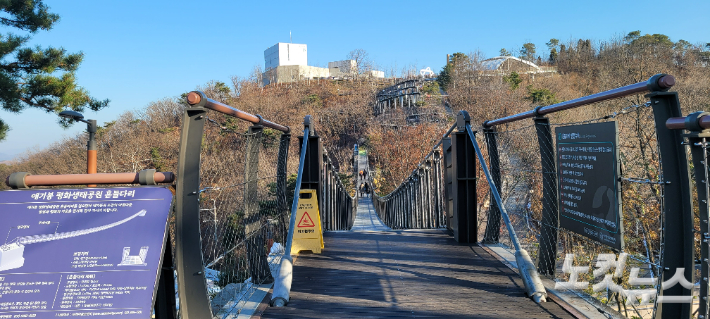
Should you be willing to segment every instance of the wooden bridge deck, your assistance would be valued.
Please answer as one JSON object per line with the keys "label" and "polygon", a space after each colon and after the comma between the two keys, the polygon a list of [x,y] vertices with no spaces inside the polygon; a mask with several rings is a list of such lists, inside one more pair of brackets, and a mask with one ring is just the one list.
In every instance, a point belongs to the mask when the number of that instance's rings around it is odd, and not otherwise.
{"label": "wooden bridge deck", "polygon": [[570,314],[553,302],[538,304],[526,297],[519,276],[477,245],[460,245],[442,230],[408,230],[383,232],[331,232],[325,234],[325,251],[320,255],[311,254],[299,256],[296,261],[290,303],[285,308],[266,308],[261,318],[527,318],[573,318]]}

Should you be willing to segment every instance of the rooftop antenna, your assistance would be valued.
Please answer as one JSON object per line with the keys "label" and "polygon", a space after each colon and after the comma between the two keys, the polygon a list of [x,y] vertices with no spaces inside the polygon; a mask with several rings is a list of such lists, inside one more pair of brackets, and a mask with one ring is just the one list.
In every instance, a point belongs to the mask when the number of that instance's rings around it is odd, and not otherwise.
{"label": "rooftop antenna", "polygon": [[291,30],[289,31],[290,43],[292,43],[292,39]]}

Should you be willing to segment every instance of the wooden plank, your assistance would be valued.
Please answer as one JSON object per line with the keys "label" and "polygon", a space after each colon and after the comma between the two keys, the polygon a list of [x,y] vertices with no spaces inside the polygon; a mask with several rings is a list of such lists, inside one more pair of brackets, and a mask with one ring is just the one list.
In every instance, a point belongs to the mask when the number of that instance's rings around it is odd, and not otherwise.
{"label": "wooden plank", "polygon": [[574,318],[558,305],[552,302],[537,304],[525,296],[522,283],[517,274],[479,246],[458,244],[442,230],[408,230],[402,231],[357,233],[353,232],[331,232],[325,234],[326,248],[321,255],[301,255],[294,267],[294,278],[290,304],[283,308],[268,308],[261,314],[261,318],[443,318],[470,318],[475,317],[498,318]]}

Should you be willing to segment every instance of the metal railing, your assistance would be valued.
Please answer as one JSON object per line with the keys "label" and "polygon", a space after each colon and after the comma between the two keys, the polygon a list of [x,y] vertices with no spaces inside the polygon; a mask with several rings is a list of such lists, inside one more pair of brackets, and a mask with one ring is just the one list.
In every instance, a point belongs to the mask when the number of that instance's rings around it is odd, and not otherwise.
{"label": "metal railing", "polygon": [[[287,201],[287,167],[288,151],[291,140],[288,127],[271,122],[208,98],[200,91],[188,93],[187,100],[192,107],[185,110],[181,135],[176,194],[176,214],[171,233],[175,246],[174,256],[179,300],[179,317],[184,318],[224,318],[238,313],[258,288],[272,283],[286,243],[289,211]],[[232,119],[236,117],[254,124],[241,130]]]}
{"label": "metal railing", "polygon": [[[575,273],[576,280],[591,284],[585,290],[577,292],[606,306],[606,311],[630,318],[663,318],[690,317],[691,303],[657,303],[666,296],[691,296],[692,290],[679,286],[662,290],[659,283],[670,279],[678,268],[685,268],[684,276],[693,283],[694,247],[690,185],[682,136],[665,128],[666,119],[680,115],[677,93],[666,92],[675,82],[672,76],[659,74],[646,81],[553,105],[538,107],[530,111],[484,122],[482,126],[487,147],[492,176],[497,176],[504,206],[490,204],[483,243],[502,243],[510,245],[512,239],[500,234],[501,210],[506,209],[518,234],[521,246],[530,250],[532,259],[537,263],[539,273],[560,283],[569,283],[575,268],[597,267],[606,254],[627,254],[626,264],[619,274],[609,275],[614,284],[602,288],[606,277],[592,272]],[[619,220],[623,226],[622,249],[618,250],[560,226],[561,210],[576,204],[576,190],[561,191],[558,184],[571,172],[578,175],[593,174],[592,170],[558,168],[561,152],[552,131],[571,125],[612,122],[618,127],[618,135],[619,173],[618,177],[620,210]],[[657,283],[650,286],[656,293],[656,302],[648,302],[649,298],[640,298],[635,293],[649,294],[649,287],[631,284],[629,270],[635,268],[637,277]],[[635,96],[635,103],[623,102],[619,98],[648,92],[648,103]],[[599,101],[596,108],[579,108]],[[532,125],[520,123],[525,119],[533,119]],[[587,178],[579,178],[581,184]]]}
{"label": "metal railing", "polygon": [[412,79],[410,80],[406,80],[386,88],[378,92],[376,96],[376,102],[373,106],[373,112],[375,116],[382,114],[388,109],[400,107],[401,108],[406,106],[409,107],[415,105],[421,93],[419,89],[421,86],[423,81],[418,79]]}
{"label": "metal railing", "polygon": [[[628,266],[620,277],[611,277],[618,286],[592,292],[592,286],[578,293],[594,299],[608,312],[627,317],[649,318],[658,314],[658,318],[690,317],[691,304],[648,302],[648,298],[634,297],[640,290],[648,295],[649,287],[628,284],[630,269],[637,268],[634,276],[655,282],[656,300],[669,296],[691,296],[691,290],[680,285],[662,290],[659,283],[670,279],[678,268],[683,268],[685,277],[691,282],[695,282],[693,249],[699,248],[694,239],[710,238],[706,223],[699,233],[693,230],[693,216],[688,167],[683,137],[670,129],[688,128],[692,131],[701,131],[710,127],[710,113],[696,113],[692,119],[681,118],[677,93],[667,92],[676,82],[672,76],[659,74],[646,81],[584,97],[485,122],[479,128],[484,134],[476,135],[474,130],[466,129],[466,117],[462,115],[414,172],[391,194],[377,198],[375,206],[382,220],[393,228],[420,228],[416,222],[427,209],[418,199],[422,168],[441,158],[441,176],[422,184],[443,185],[441,197],[437,201],[443,208],[446,224],[458,242],[508,245],[518,251],[527,250],[539,273],[557,282],[569,282],[573,267],[593,266],[608,254],[626,253]],[[559,211],[569,200],[561,197],[558,182],[563,172],[557,172],[557,147],[552,127],[615,121],[619,128],[618,152],[620,156],[618,182],[623,192],[619,193],[621,221],[626,229],[622,251],[560,227]],[[488,184],[476,185],[477,175],[474,152],[478,153]],[[576,279],[598,285],[605,277],[589,274],[575,274]],[[702,159],[696,164],[696,176],[707,176],[707,162]],[[708,146],[705,140],[692,140],[700,155]],[[647,103],[637,96],[633,104],[620,99],[646,92]],[[476,196],[489,191],[490,200],[479,203]],[[707,300],[707,285],[701,281],[701,300]],[[710,277],[705,260],[702,266],[702,278]],[[707,207],[707,195],[699,193],[699,201]],[[488,153],[488,165],[482,160],[483,150]],[[702,207],[700,217],[705,223],[708,219]],[[501,234],[501,218],[508,231]],[[698,177],[697,185],[706,185],[705,180]],[[579,108],[596,102],[596,108]],[[522,124],[524,119],[534,119],[532,124]],[[707,258],[707,248],[703,247],[702,258]],[[477,138],[481,139],[484,150],[479,149]],[[697,311],[708,312],[705,305]],[[463,141],[464,137],[470,139],[470,145]]]}
{"label": "metal railing", "polygon": [[[449,221],[445,211],[444,168],[438,143],[434,148],[417,167],[395,190],[383,196],[377,195],[377,189],[373,188],[373,205],[377,214],[384,224],[393,229],[434,229],[447,227]],[[369,174],[370,185],[374,185],[373,174]]]}

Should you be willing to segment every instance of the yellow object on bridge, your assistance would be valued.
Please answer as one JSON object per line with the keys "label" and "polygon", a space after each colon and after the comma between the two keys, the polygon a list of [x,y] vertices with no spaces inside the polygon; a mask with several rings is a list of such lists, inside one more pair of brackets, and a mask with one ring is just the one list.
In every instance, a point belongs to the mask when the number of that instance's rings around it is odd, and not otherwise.
{"label": "yellow object on bridge", "polygon": [[293,236],[293,242],[291,252],[293,254],[306,250],[310,250],[314,253],[320,253],[324,246],[322,230],[320,219],[316,190],[310,189],[300,190],[297,212],[295,229]]}

